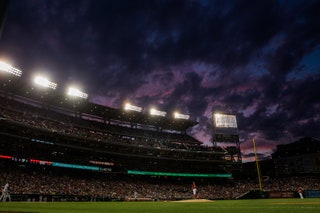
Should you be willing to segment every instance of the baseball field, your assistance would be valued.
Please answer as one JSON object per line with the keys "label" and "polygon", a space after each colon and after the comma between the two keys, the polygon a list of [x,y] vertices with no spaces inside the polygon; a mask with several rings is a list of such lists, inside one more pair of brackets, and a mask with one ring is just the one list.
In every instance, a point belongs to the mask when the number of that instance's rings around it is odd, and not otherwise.
{"label": "baseball field", "polygon": [[219,200],[215,201],[205,200],[188,200],[173,202],[164,202],[160,201],[154,202],[4,202],[0,203],[0,213],[20,213],[24,212],[55,213],[74,213],[72,212],[81,213],[101,212],[116,213],[131,213],[135,212],[140,213],[147,213],[151,212],[156,213],[206,213],[210,212],[221,213],[228,213],[232,212],[241,213],[289,213],[307,213],[311,212],[318,213],[320,210],[320,198],[314,199],[265,199],[243,200]]}

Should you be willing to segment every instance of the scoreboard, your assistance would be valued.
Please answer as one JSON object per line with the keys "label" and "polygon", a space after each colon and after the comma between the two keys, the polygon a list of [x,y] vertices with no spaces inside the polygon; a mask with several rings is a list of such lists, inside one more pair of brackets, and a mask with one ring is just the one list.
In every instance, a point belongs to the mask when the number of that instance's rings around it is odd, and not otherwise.
{"label": "scoreboard", "polygon": [[237,143],[239,140],[239,135],[227,134],[221,134],[218,133],[214,134],[214,141],[221,142],[232,142]]}

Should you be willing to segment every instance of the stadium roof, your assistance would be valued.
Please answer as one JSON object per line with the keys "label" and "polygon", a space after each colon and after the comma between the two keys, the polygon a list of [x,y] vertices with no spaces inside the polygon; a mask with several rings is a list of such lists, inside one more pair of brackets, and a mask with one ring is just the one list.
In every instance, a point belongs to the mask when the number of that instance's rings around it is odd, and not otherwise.
{"label": "stadium roof", "polygon": [[38,101],[42,103],[51,105],[72,111],[95,116],[105,119],[107,121],[118,121],[127,122],[133,124],[149,125],[160,129],[180,131],[185,131],[189,128],[198,124],[197,122],[189,120],[169,118],[169,117],[154,116],[140,112],[131,111],[127,111],[120,109],[113,108],[89,102],[88,100],[77,98],[69,97],[61,92],[62,91],[40,88],[39,88],[23,78],[19,78],[5,73],[1,73],[0,76],[1,90],[12,93],[12,94]]}

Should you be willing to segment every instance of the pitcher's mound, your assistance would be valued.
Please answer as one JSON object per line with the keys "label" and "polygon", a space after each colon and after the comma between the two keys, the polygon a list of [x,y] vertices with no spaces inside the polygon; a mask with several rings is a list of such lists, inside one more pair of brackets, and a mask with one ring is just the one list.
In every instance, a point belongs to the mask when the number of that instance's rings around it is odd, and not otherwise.
{"label": "pitcher's mound", "polygon": [[173,201],[176,202],[214,202],[212,200],[204,199],[188,199],[190,200],[185,200]]}

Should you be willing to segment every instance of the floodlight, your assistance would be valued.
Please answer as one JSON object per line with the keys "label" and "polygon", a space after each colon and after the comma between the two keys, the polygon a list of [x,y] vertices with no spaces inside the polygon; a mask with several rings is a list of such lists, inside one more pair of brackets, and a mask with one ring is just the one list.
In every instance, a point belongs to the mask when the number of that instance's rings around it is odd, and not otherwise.
{"label": "floodlight", "polygon": [[19,70],[4,62],[0,61],[0,71],[3,71],[14,75],[18,77],[20,77],[22,75],[22,71]]}
{"label": "floodlight", "polygon": [[159,111],[153,108],[150,109],[150,114],[153,115],[165,117],[166,116],[166,112],[162,111]]}
{"label": "floodlight", "polygon": [[85,99],[89,98],[88,97],[88,94],[81,91],[75,88],[70,87],[68,90],[68,93],[67,94],[71,96],[79,97]]}
{"label": "floodlight", "polygon": [[51,82],[46,78],[40,76],[36,76],[38,77],[35,77],[34,82],[38,85],[49,88],[54,89],[56,89],[57,85],[56,83]]}
{"label": "floodlight", "polygon": [[189,115],[181,114],[177,112],[174,113],[174,118],[178,119],[182,119],[187,120],[191,117]]}
{"label": "floodlight", "polygon": [[237,124],[236,117],[235,115],[231,115],[225,114],[216,113],[215,112],[213,120],[214,118],[215,127],[226,128],[237,128]]}
{"label": "floodlight", "polygon": [[126,103],[124,108],[125,110],[129,110],[139,112],[143,111],[142,110],[142,108],[137,106],[132,105],[128,103]]}

